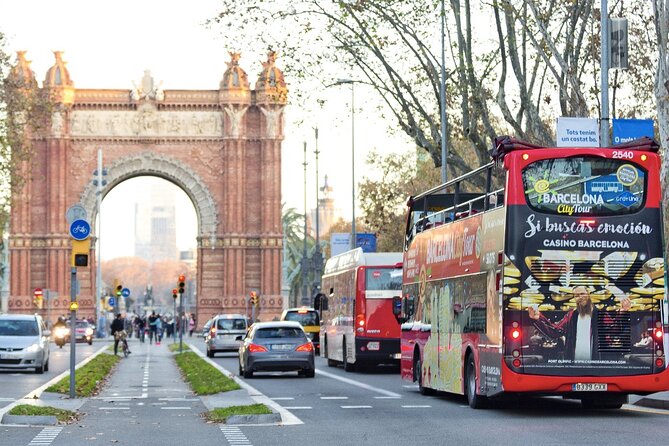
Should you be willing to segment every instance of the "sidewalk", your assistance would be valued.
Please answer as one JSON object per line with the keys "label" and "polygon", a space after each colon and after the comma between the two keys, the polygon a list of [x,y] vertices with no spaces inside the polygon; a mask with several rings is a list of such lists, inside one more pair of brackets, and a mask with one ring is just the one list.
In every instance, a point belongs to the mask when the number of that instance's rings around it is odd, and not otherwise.
{"label": "sidewalk", "polygon": [[53,445],[64,445],[89,444],[96,439],[104,443],[133,444],[154,444],[155,434],[162,438],[170,438],[175,445],[178,440],[187,441],[197,439],[197,444],[213,444],[221,441],[221,432],[217,424],[207,424],[200,415],[208,410],[199,397],[195,396],[183,380],[166,344],[152,345],[135,341],[130,343],[132,354],[127,358],[123,358],[99,397],[86,399],[80,410],[86,414],[79,423],[65,426]]}

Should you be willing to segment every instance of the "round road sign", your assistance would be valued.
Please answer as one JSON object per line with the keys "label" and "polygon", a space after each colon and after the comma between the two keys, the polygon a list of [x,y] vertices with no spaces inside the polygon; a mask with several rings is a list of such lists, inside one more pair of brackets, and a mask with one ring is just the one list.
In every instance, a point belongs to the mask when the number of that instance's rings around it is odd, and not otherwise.
{"label": "round road sign", "polygon": [[87,239],[90,235],[91,228],[88,222],[80,219],[81,220],[76,220],[71,223],[70,228],[70,234],[73,239],[78,240],[83,240]]}

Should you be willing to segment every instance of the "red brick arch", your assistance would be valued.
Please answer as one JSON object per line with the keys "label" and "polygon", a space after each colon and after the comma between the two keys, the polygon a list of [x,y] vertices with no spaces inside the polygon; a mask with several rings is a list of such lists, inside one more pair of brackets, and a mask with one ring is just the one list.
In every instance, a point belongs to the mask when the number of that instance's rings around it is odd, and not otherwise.
{"label": "red brick arch", "polygon": [[[263,319],[270,319],[281,312],[281,307],[267,302],[280,302],[282,233],[281,218],[281,142],[283,138],[283,109],[287,100],[284,77],[266,73],[276,69],[272,55],[264,65],[255,90],[251,90],[234,54],[218,90],[164,90],[146,73],[139,86],[132,89],[76,89],[73,84],[60,84],[48,72],[44,87],[59,100],[45,134],[32,136],[34,155],[26,169],[28,181],[16,198],[12,211],[10,237],[10,312],[36,311],[25,302],[32,302],[33,288],[44,288],[56,292],[63,298],[70,296],[70,241],[65,213],[70,206],[78,204],[87,209],[90,222],[96,221],[96,188],[92,183],[99,147],[103,150],[108,183],[103,194],[127,179],[143,175],[157,176],[176,184],[189,196],[195,207],[198,220],[196,285],[198,325],[203,324],[210,315],[223,311],[244,312],[244,298],[251,289],[264,296]],[[95,254],[92,250],[90,267],[76,269],[80,285],[80,316],[93,316],[96,285]],[[67,70],[57,54],[56,67]],[[69,81],[69,73],[59,78]]]}

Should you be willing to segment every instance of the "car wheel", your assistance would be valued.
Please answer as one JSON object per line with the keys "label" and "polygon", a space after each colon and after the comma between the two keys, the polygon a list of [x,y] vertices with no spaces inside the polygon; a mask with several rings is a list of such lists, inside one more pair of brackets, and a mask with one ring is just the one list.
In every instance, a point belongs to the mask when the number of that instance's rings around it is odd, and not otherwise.
{"label": "car wheel", "polygon": [[48,358],[44,366],[44,371],[49,371],[49,361]]}
{"label": "car wheel", "polygon": [[92,345],[93,344],[92,340],[90,341],[88,341],[88,345]]}
{"label": "car wheel", "polygon": [[253,372],[249,370],[244,370],[243,373],[243,377],[248,379],[253,377]]}
{"label": "car wheel", "polygon": [[309,369],[304,372],[304,376],[308,378],[314,378],[315,376],[315,369]]}
{"label": "car wheel", "polygon": [[210,358],[214,357],[213,356],[212,352],[208,349],[206,351],[206,356]]}
{"label": "car wheel", "polygon": [[243,374],[243,372],[241,362],[239,362],[239,369],[238,376],[242,376]]}
{"label": "car wheel", "polygon": [[43,362],[40,366],[35,368],[35,373],[39,374],[43,374],[45,370],[44,368],[44,364]]}

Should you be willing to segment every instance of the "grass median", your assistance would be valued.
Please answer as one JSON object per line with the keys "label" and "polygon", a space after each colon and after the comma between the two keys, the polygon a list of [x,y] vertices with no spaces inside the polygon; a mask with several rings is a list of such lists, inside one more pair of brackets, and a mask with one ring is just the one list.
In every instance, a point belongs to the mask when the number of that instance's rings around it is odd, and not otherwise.
{"label": "grass median", "polygon": [[217,408],[205,413],[204,418],[208,421],[215,423],[225,423],[228,417],[234,415],[254,415],[271,414],[272,412],[265,404],[254,404],[250,405],[232,406],[224,408]]}
{"label": "grass median", "polygon": [[[168,345],[168,349],[172,352],[178,352],[180,349],[180,345],[177,341],[177,343],[173,343]],[[183,343],[183,351],[185,351],[190,350],[190,349],[187,344]]]}
{"label": "grass median", "polygon": [[71,423],[77,421],[79,417],[79,413],[63,409],[60,409],[48,406],[37,406],[24,404],[22,405],[17,405],[9,411],[9,415],[28,416],[55,416],[60,423]]}
{"label": "grass median", "polygon": [[239,385],[210,364],[195,353],[191,352],[186,352],[174,355],[177,364],[180,368],[185,379],[188,382],[195,394],[200,395],[207,395],[241,389]]}
{"label": "grass median", "polygon": [[[77,397],[89,397],[97,394],[108,375],[120,359],[118,356],[102,353],[94,358],[86,364],[75,371],[75,393]],[[70,379],[69,374],[57,383],[47,388],[45,391],[65,394],[69,394],[70,389],[69,384]]]}

